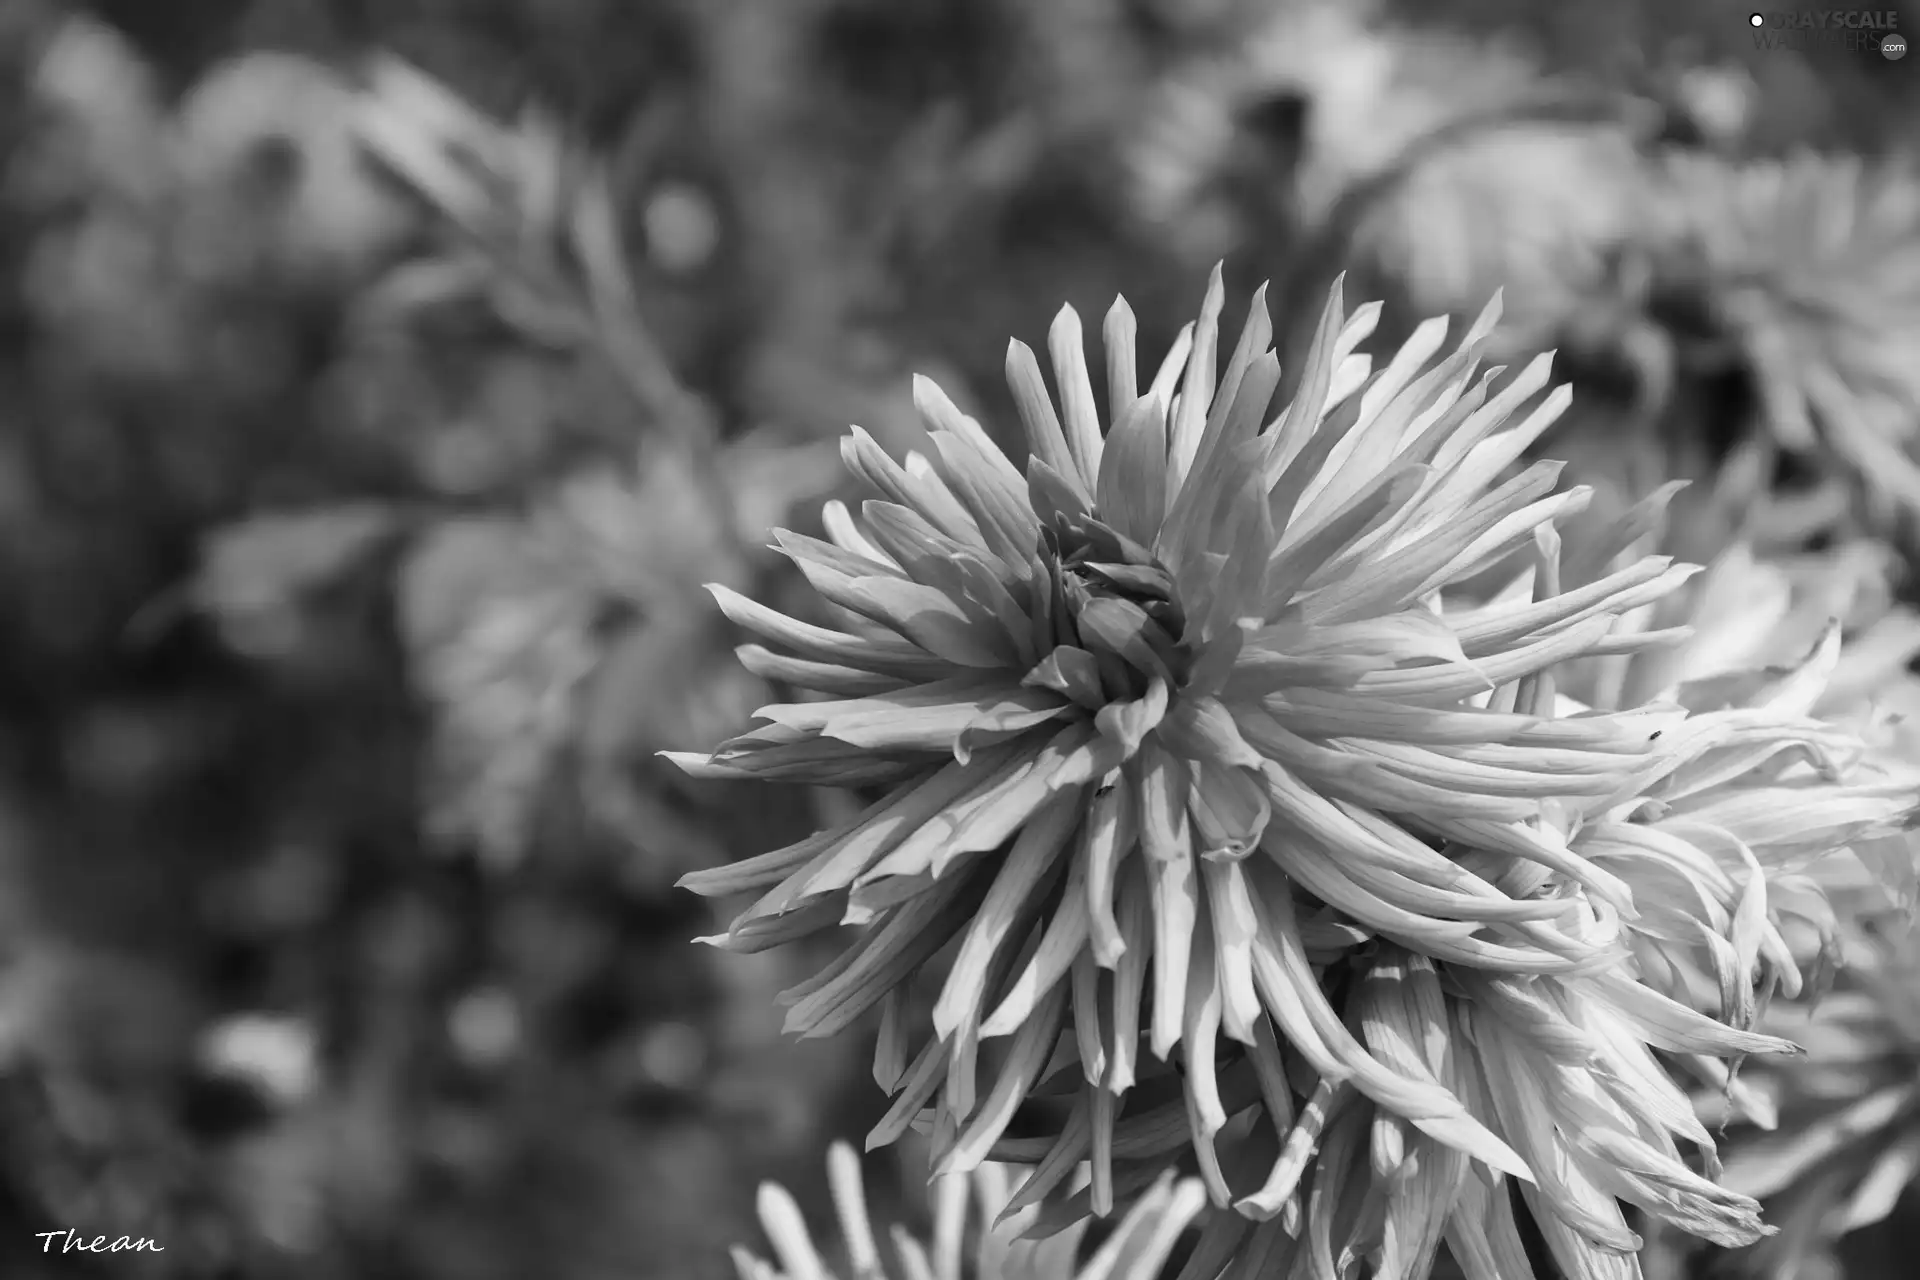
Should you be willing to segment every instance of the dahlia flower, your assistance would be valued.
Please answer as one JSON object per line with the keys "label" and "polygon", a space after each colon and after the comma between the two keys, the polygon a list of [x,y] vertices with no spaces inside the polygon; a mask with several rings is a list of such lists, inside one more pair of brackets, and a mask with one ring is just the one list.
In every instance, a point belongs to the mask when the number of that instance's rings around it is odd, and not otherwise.
{"label": "dahlia flower", "polygon": [[[1652,660],[1633,663],[1606,687],[1661,690],[1712,717],[1724,702],[1751,706],[1798,685],[1800,701],[1831,728],[1833,775],[1821,779],[1810,758],[1779,757],[1786,767],[1730,781],[1727,799],[1805,818],[1824,812],[1822,835],[1799,852],[1839,845],[1817,859],[1781,857],[1785,823],[1771,823],[1753,851],[1765,869],[1770,947],[1839,971],[1830,991],[1824,982],[1799,990],[1790,965],[1779,968],[1781,996],[1759,1018],[1762,1029],[1805,1042],[1806,1054],[1755,1061],[1733,1082],[1716,1070],[1704,1073],[1695,1108],[1708,1124],[1744,1123],[1724,1141],[1726,1187],[1761,1199],[1779,1232],[1733,1257],[1736,1271],[1775,1280],[1839,1275],[1832,1248],[1840,1237],[1884,1219],[1920,1169],[1920,1113],[1910,1087],[1920,1055],[1920,1020],[1912,991],[1920,956],[1903,916],[1915,905],[1917,849],[1909,827],[1920,800],[1920,759],[1903,716],[1920,705],[1920,684],[1907,668],[1920,646],[1920,618],[1890,600],[1887,557],[1877,548],[1858,544],[1769,563],[1736,546],[1653,612],[1698,625],[1690,642]],[[1791,648],[1814,649],[1817,661],[1790,672],[1776,664]]]}
{"label": "dahlia flower", "polygon": [[[1796,790],[1842,782],[1885,792],[1878,806],[1889,818],[1906,810],[1906,788],[1920,773],[1920,742],[1911,716],[1920,709],[1920,682],[1909,669],[1920,648],[1920,614],[1893,601],[1894,556],[1876,543],[1850,543],[1825,551],[1761,561],[1743,543],[1730,546],[1686,586],[1622,619],[1622,630],[1689,628],[1687,640],[1671,647],[1568,663],[1559,672],[1561,688],[1589,705],[1609,709],[1657,700],[1685,706],[1703,727],[1736,715],[1753,720],[1756,746],[1771,732],[1783,750],[1798,732],[1811,731],[1816,745],[1782,755],[1768,776],[1748,778]],[[1810,875],[1818,884],[1818,899],[1832,899],[1840,917],[1912,907],[1918,895],[1912,840],[1899,830],[1871,835],[1830,830],[1827,849],[1789,873]],[[1642,502],[1618,523],[1642,532],[1657,523],[1670,488]],[[1574,583],[1609,568],[1590,556],[1571,568]]]}
{"label": "dahlia flower", "polygon": [[1806,1280],[1844,1275],[1833,1252],[1841,1237],[1884,1221],[1920,1179],[1920,941],[1910,932],[1902,936],[1856,937],[1837,987],[1813,1008],[1780,1006],[1774,1019],[1808,1044],[1807,1055],[1755,1076],[1750,1087],[1763,1098],[1771,1131],[1741,1130],[1729,1144],[1725,1176],[1729,1184],[1764,1200],[1779,1233],[1736,1257],[1739,1270],[1760,1280]]}
{"label": "dahlia flower", "polygon": [[1920,330],[1920,268],[1915,233],[1920,227],[1920,186],[1908,165],[1869,165],[1856,157],[1800,156],[1735,164],[1713,157],[1680,153],[1669,157],[1660,178],[1674,221],[1661,271],[1676,288],[1689,283],[1701,293],[1738,366],[1752,379],[1761,405],[1756,443],[1801,455],[1818,470],[1841,473],[1880,519],[1920,512],[1920,467],[1913,455],[1920,387],[1909,356]]}
{"label": "dahlia flower", "polygon": [[[1029,349],[1014,342],[1006,365],[1032,456],[1024,475],[934,385],[917,384],[933,452],[897,464],[856,429],[845,459],[883,497],[826,513],[829,542],[780,531],[775,539],[843,620],[838,628],[805,623],[718,588],[725,614],[766,642],[740,650],[749,669],[820,696],[762,709],[768,725],[678,763],[695,775],[883,788],[887,794],[840,828],[683,882],[703,894],[761,894],[716,943],[754,951],[850,922],[868,926],[838,960],[790,994],[789,1029],[824,1036],[879,1010],[875,1075],[897,1100],[869,1140],[884,1144],[922,1120],[944,1171],[966,1171],[1006,1146],[1042,1168],[1021,1194],[1038,1199],[1090,1161],[1084,1207],[1101,1214],[1152,1176],[1119,1183],[1115,1162],[1189,1145],[1215,1202],[1264,1214],[1229,1187],[1214,1141],[1256,1085],[1276,1144],[1296,1128],[1287,1089],[1350,1088],[1414,1131],[1523,1180],[1539,1171],[1429,1066],[1343,1019],[1330,966],[1367,941],[1492,977],[1580,972],[1616,964],[1632,894],[1622,877],[1569,848],[1560,816],[1633,789],[1670,711],[1553,717],[1549,667],[1568,658],[1670,643],[1671,634],[1613,635],[1616,616],[1660,597],[1691,571],[1651,557],[1571,592],[1543,571],[1529,600],[1495,604],[1454,625],[1436,610],[1437,591],[1524,552],[1552,564],[1552,521],[1581,507],[1586,491],[1557,492],[1551,462],[1502,478],[1568,402],[1562,387],[1520,415],[1548,383],[1545,356],[1504,382],[1476,374],[1476,349],[1498,319],[1497,299],[1443,361],[1444,320],[1428,321],[1378,373],[1357,353],[1378,308],[1348,314],[1336,284],[1292,405],[1268,413],[1279,372],[1260,298],[1223,369],[1217,357],[1223,293],[1217,271],[1198,319],[1142,390],[1123,301],[1105,322],[1110,430],[1102,430],[1076,315],[1063,310],[1050,335],[1058,408]],[[1621,1020],[1680,1018],[1626,982],[1594,979]],[[913,1017],[915,988],[947,951],[928,1028]]]}
{"label": "dahlia flower", "polygon": [[[1018,1183],[1018,1172],[995,1163],[935,1180],[933,1229],[930,1246],[897,1226],[890,1232],[898,1267],[885,1266],[874,1233],[858,1155],[846,1143],[836,1143],[828,1154],[828,1179],[841,1234],[831,1256],[844,1257],[853,1280],[1048,1280],[1140,1280],[1157,1275],[1187,1227],[1206,1204],[1199,1183],[1163,1175],[1089,1257],[1080,1260],[1085,1223],[1042,1241],[1026,1241],[1019,1235],[1035,1210],[1009,1208]],[[770,1263],[737,1246],[732,1253],[740,1280],[834,1280],[836,1272],[810,1234],[797,1204],[782,1186],[766,1182],[758,1193],[758,1217],[777,1261]]]}

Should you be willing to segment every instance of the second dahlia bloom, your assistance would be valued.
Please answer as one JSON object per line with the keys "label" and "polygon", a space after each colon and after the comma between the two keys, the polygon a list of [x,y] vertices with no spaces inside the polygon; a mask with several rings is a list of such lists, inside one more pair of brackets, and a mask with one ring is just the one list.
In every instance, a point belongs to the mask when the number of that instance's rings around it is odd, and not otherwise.
{"label": "second dahlia bloom", "polygon": [[[857,429],[844,445],[847,464],[879,494],[858,512],[829,507],[826,542],[780,531],[775,537],[842,622],[818,627],[717,588],[726,615],[763,641],[740,650],[752,671],[820,696],[761,709],[767,725],[680,764],[695,775],[884,788],[887,795],[841,828],[687,881],[699,893],[761,895],[720,941],[739,950],[767,948],[848,922],[867,926],[839,960],[791,994],[790,1029],[823,1036],[880,1010],[876,1075],[897,1101],[872,1138],[884,1143],[924,1116],[943,1170],[974,1168],[1008,1133],[1024,1100],[1045,1082],[1065,1129],[1023,1196],[1058,1187],[1085,1152],[1095,1213],[1113,1204],[1117,1125],[1174,1123],[1220,1198],[1214,1139],[1228,1120],[1221,1092],[1240,1075],[1283,1093],[1289,1071],[1354,1091],[1435,1141],[1525,1179],[1532,1172],[1428,1066],[1376,1050],[1350,1028],[1317,967],[1361,939],[1378,938],[1427,959],[1492,972],[1553,973],[1611,962],[1617,948],[1588,919],[1632,914],[1623,882],[1575,854],[1545,815],[1555,802],[1613,795],[1637,775],[1666,712],[1550,719],[1527,701],[1496,709],[1467,701],[1572,658],[1670,641],[1669,635],[1613,636],[1616,615],[1662,596],[1687,572],[1651,557],[1571,592],[1544,581],[1531,597],[1450,626],[1435,606],[1440,589],[1535,548],[1588,494],[1556,491],[1557,465],[1514,466],[1568,403],[1542,356],[1504,382],[1477,370],[1476,351],[1499,318],[1497,301],[1443,359],[1446,322],[1430,320],[1377,372],[1357,350],[1378,308],[1348,313],[1336,284],[1290,405],[1271,407],[1280,374],[1261,297],[1223,365],[1217,272],[1198,318],[1150,377],[1135,365],[1133,316],[1118,302],[1105,321],[1107,425],[1104,429],[1076,315],[1063,310],[1049,335],[1057,402],[1030,350],[1014,342],[1006,366],[1032,457],[1023,473],[930,382],[916,387],[932,450],[897,463]],[[1588,891],[1580,900],[1502,888],[1503,868],[1534,865]],[[930,1027],[915,1023],[911,993],[921,979],[937,984]]]}
{"label": "second dahlia bloom", "polygon": [[1777,1006],[1773,1019],[1808,1045],[1808,1053],[1757,1074],[1751,1085],[1764,1099],[1771,1132],[1743,1129],[1730,1141],[1725,1173],[1728,1183],[1763,1199],[1780,1233],[1737,1258],[1728,1273],[1764,1280],[1838,1280],[1846,1274],[1837,1256],[1842,1238],[1884,1222],[1920,1190],[1920,937],[1911,932],[1873,937],[1850,928],[1850,963],[1833,991],[1816,1007]]}
{"label": "second dahlia bloom", "polygon": [[1819,474],[1838,476],[1860,500],[1842,514],[1849,520],[1911,522],[1920,509],[1920,465],[1915,459],[1920,383],[1910,353],[1920,333],[1920,184],[1911,165],[1808,153],[1733,163],[1704,153],[1683,151],[1666,157],[1657,179],[1671,220],[1659,270],[1671,287],[1695,294],[1734,355],[1734,366],[1751,379],[1761,405],[1754,444],[1770,459],[1778,450],[1798,455]]}
{"label": "second dahlia bloom", "polygon": [[[1858,543],[1807,556],[1760,562],[1739,545],[1728,549],[1698,579],[1658,604],[1649,623],[1693,622],[1690,642],[1644,661],[1593,663],[1586,682],[1589,697],[1663,696],[1692,710],[1689,731],[1706,749],[1656,784],[1629,831],[1640,839],[1638,866],[1656,871],[1670,886],[1636,885],[1636,899],[1649,905],[1630,934],[1642,973],[1681,999],[1758,1015],[1758,1028],[1803,1042],[1805,1054],[1750,1061],[1736,1076],[1700,1058],[1684,1059],[1703,1083],[1693,1102],[1708,1125],[1744,1122],[1723,1141],[1726,1190],[1760,1198],[1777,1233],[1728,1260],[1720,1271],[1786,1280],[1839,1275],[1832,1251],[1839,1236],[1886,1218],[1920,1170],[1914,1101],[1916,951],[1910,925],[1920,847],[1913,829],[1920,806],[1920,761],[1900,717],[1918,704],[1909,662],[1920,647],[1920,627],[1911,611],[1893,603],[1884,552]],[[1709,903],[1726,929],[1678,928],[1671,903]],[[1736,984],[1757,959],[1783,999],[1755,1001]],[[1678,892],[1677,865],[1645,858],[1664,844],[1697,868],[1701,888]],[[1686,935],[1725,942],[1686,946]]]}
{"label": "second dahlia bloom", "polygon": [[[1667,811],[1689,776],[1710,778],[1721,794],[1740,788],[1745,806],[1771,806],[1776,813],[1746,838],[1763,856],[1770,845],[1790,847],[1793,854],[1767,863],[1767,872],[1823,921],[1912,908],[1920,884],[1908,822],[1920,782],[1920,737],[1912,720],[1920,707],[1920,681],[1909,668],[1920,651],[1920,614],[1894,600],[1895,557],[1877,544],[1855,542],[1815,553],[1763,560],[1740,542],[1727,547],[1687,586],[1623,619],[1621,630],[1686,628],[1690,633],[1681,644],[1569,664],[1558,675],[1559,688],[1584,704],[1609,709],[1655,700],[1685,708],[1692,716],[1686,735],[1707,758],[1661,783],[1653,795]],[[1641,502],[1619,521],[1621,528],[1643,531],[1658,523],[1669,488]],[[1590,554],[1569,567],[1572,586],[1604,574],[1611,568]],[[1724,768],[1730,752],[1710,749],[1731,733],[1742,768]],[[1603,535],[1585,540],[1593,551],[1618,545]]]}

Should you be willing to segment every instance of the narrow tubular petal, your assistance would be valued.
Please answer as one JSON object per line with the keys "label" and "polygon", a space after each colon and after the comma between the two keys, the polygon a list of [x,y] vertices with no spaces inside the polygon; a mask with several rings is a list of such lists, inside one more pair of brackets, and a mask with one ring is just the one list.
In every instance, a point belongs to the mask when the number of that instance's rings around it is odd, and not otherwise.
{"label": "narrow tubular petal", "polygon": [[1193,349],[1195,326],[1191,322],[1183,326],[1156,373],[1147,395],[1168,406],[1172,405],[1180,379]]}
{"label": "narrow tubular petal", "polygon": [[1227,1036],[1250,1046],[1256,1042],[1256,1026],[1263,1016],[1253,974],[1253,944],[1258,925],[1246,876],[1237,862],[1216,862],[1203,865],[1201,872],[1206,888],[1215,954],[1214,967],[1220,989],[1222,1023]]}
{"label": "narrow tubular petal", "polygon": [[802,658],[911,680],[930,681],[951,673],[947,663],[904,640],[871,639],[828,630],[783,616],[725,587],[714,583],[709,589],[728,619],[775,645],[793,650]]}
{"label": "narrow tubular petal", "polygon": [[995,1222],[996,1228],[1024,1216],[1022,1211],[1043,1201],[1069,1180],[1087,1156],[1092,1140],[1091,1098],[1099,1091],[1087,1087],[1077,1095],[1072,1108],[1053,1145],[1025,1179]]}
{"label": "narrow tubular petal", "polygon": [[1210,277],[1198,320],[1193,332],[1191,353],[1185,363],[1185,376],[1169,433],[1168,480],[1170,502],[1182,485],[1199,450],[1208,412],[1216,389],[1219,321],[1224,305],[1224,286],[1220,266],[1216,265]]}
{"label": "narrow tubular petal", "polygon": [[1112,980],[1113,1012],[1106,1091],[1122,1095],[1133,1087],[1143,997],[1149,960],[1152,956],[1150,891],[1135,863],[1125,868],[1118,888],[1118,918],[1123,946]]}
{"label": "narrow tubular petal", "polygon": [[936,1172],[944,1174],[971,1171],[978,1166],[1013,1119],[1015,1112],[1039,1078],[1061,1030],[1066,1003],[1066,990],[1057,986],[1042,999],[1033,1017],[1022,1025],[985,1101],[941,1162]]}
{"label": "narrow tubular petal", "polygon": [[1150,872],[1154,929],[1153,993],[1150,1041],[1154,1055],[1164,1060],[1178,1041],[1197,911],[1190,833],[1185,802],[1188,778],[1185,766],[1160,749],[1154,748],[1142,752],[1137,780],[1139,839]]}
{"label": "narrow tubular petal", "polygon": [[736,650],[736,655],[747,671],[770,682],[789,685],[833,696],[855,698],[890,692],[907,687],[907,682],[896,677],[878,674],[846,666],[811,661],[776,654],[760,645],[741,645]]}
{"label": "narrow tubular petal", "polygon": [[1081,828],[1080,856],[1085,862],[1084,890],[1087,896],[1089,931],[1095,962],[1102,968],[1113,969],[1127,947],[1114,914],[1116,881],[1121,860],[1133,849],[1136,826],[1133,816],[1132,788],[1124,771],[1115,773],[1095,793]]}
{"label": "narrow tubular petal", "polygon": [[1075,958],[1071,974],[1071,996],[1075,1027],[1076,1044],[1084,1077],[1088,1084],[1097,1088],[1104,1079],[1107,1065],[1106,1037],[1101,1013],[1102,989],[1101,975],[1090,954],[1084,951]]}
{"label": "narrow tubular petal", "polygon": [[801,904],[775,915],[736,920],[726,934],[696,939],[724,950],[740,954],[755,954],[831,928],[838,923],[846,908],[846,894],[837,894]]}
{"label": "narrow tubular petal", "polygon": [[1399,699],[1424,698],[1454,702],[1485,691],[1489,684],[1505,684],[1597,649],[1614,624],[1613,618],[1597,617],[1501,654],[1486,657],[1467,667],[1430,666],[1364,673],[1354,682],[1358,691]]}
{"label": "narrow tubular petal", "polygon": [[1669,595],[1699,572],[1698,565],[1674,565],[1668,557],[1649,557],[1598,580],[1529,604],[1496,606],[1448,615],[1463,650],[1470,654],[1493,652],[1548,630],[1584,620],[1602,611],[1620,615]]}
{"label": "narrow tubular petal", "polygon": [[986,721],[1007,732],[1020,731],[1065,715],[1072,708],[1049,691],[1016,687],[1004,676],[984,676],[976,678],[964,677],[908,688],[871,698],[772,705],[758,711],[760,717],[802,732],[815,733],[857,746],[885,750],[951,751],[963,732]]}
{"label": "narrow tubular petal", "polygon": [[1025,757],[1010,751],[999,768],[989,767],[977,786],[939,815],[909,833],[903,841],[865,874],[864,881],[899,875],[936,874],[964,854],[995,849],[1056,791],[1078,787],[1082,768],[1090,771],[1095,762],[1085,753],[1094,736],[1091,727],[1083,724],[1066,727],[1038,752]]}
{"label": "narrow tubular petal", "polygon": [[1091,499],[1077,463],[1070,449],[1033,351],[1024,343],[1014,340],[1008,346],[1005,371],[1033,458],[1049,467],[1085,505]]}
{"label": "narrow tubular petal", "polygon": [[1137,324],[1133,311],[1123,297],[1116,297],[1105,318],[1103,329],[1103,346],[1106,354],[1109,394],[1109,412],[1116,421],[1121,417],[1139,394],[1136,363]]}
{"label": "narrow tubular petal", "polygon": [[986,997],[987,967],[1007,940],[1017,916],[1056,859],[1079,816],[1080,799],[1076,794],[1065,794],[1051,800],[1020,833],[963,940],[932,1016],[936,1033],[943,1038],[950,1037],[972,1010],[975,1014]]}
{"label": "narrow tubular petal", "polygon": [[1295,1200],[1301,1180],[1309,1167],[1327,1125],[1354,1102],[1352,1087],[1323,1077],[1317,1084],[1287,1131],[1283,1145],[1263,1184],[1255,1191],[1237,1201],[1235,1207],[1238,1212],[1257,1221],[1268,1221],[1279,1215],[1284,1207]]}
{"label": "narrow tubular petal", "polygon": [[982,460],[979,451],[957,436],[943,430],[932,437],[939,466],[957,500],[965,506],[978,526],[983,548],[1020,580],[1030,579],[1033,571],[1031,559],[1039,544],[1039,524],[1027,502],[1025,481],[1017,476],[1010,482]]}
{"label": "narrow tubular petal", "polygon": [[762,1183],[757,1198],[757,1212],[763,1229],[785,1275],[793,1280],[832,1280],[832,1276],[817,1251],[798,1206],[784,1188],[772,1183]]}
{"label": "narrow tubular petal", "polygon": [[1102,440],[1094,394],[1086,359],[1082,327],[1077,313],[1069,306],[1063,306],[1049,331],[1049,351],[1059,389],[1067,447],[1078,468],[1080,480],[1091,490],[1101,467]]}
{"label": "narrow tubular petal", "polygon": [[776,884],[861,827],[875,816],[891,809],[898,802],[891,799],[878,802],[848,821],[790,845],[723,866],[691,872],[681,878],[678,885],[704,897],[723,897]]}
{"label": "narrow tubular petal", "polygon": [[[1352,736],[1423,746],[1477,746],[1512,744],[1523,748],[1522,760],[1542,757],[1545,749],[1558,747],[1616,754],[1622,752],[1624,732],[1605,720],[1569,721],[1499,713],[1470,708],[1455,710],[1433,708],[1376,697],[1358,697],[1336,690],[1293,688],[1266,696],[1265,705],[1296,733],[1311,737]],[[1644,732],[1631,747],[1637,753],[1646,746]]]}
{"label": "narrow tubular petal", "polygon": [[829,538],[835,546],[879,563],[900,567],[890,556],[862,532],[844,502],[834,498],[822,507],[822,522]]}
{"label": "narrow tubular petal", "polygon": [[1302,367],[1295,394],[1287,409],[1267,433],[1270,447],[1267,463],[1267,478],[1270,488],[1282,475],[1295,470],[1293,464],[1319,425],[1337,362],[1336,347],[1349,323],[1344,304],[1344,271],[1334,281]]}
{"label": "narrow tubular petal", "polygon": [[854,1023],[943,947],[958,932],[981,903],[986,890],[986,876],[977,874],[952,883],[942,883],[893,911],[881,926],[869,930],[849,953],[853,957],[844,969],[802,993],[789,1009],[783,1030],[811,1039],[836,1034]]}
{"label": "narrow tubular petal", "polygon": [[[1407,832],[1357,806],[1332,801],[1303,785],[1279,765],[1269,765],[1263,772],[1275,804],[1275,819],[1287,832],[1304,838],[1300,843],[1353,863],[1354,867],[1448,892],[1459,901],[1456,907],[1466,919],[1511,920],[1550,918],[1561,910],[1549,904],[1514,902],[1490,883],[1411,837]],[[1275,833],[1261,844],[1269,853],[1284,857],[1291,847]],[[1577,864],[1579,860],[1568,853],[1566,863]],[[1487,904],[1475,910],[1475,898]]]}
{"label": "narrow tubular petal", "polygon": [[828,1152],[828,1179],[850,1263],[855,1276],[878,1274],[880,1269],[878,1245],[873,1233],[859,1157],[846,1142],[835,1142]]}
{"label": "narrow tubular petal", "polygon": [[839,593],[853,611],[889,629],[949,663],[972,668],[1003,669],[1018,662],[1018,653],[992,624],[991,616],[966,608],[966,602],[938,589],[915,582],[867,578],[846,580]]}
{"label": "narrow tubular petal", "polygon": [[1184,1067],[1182,1079],[1193,1150],[1198,1158],[1201,1175],[1216,1205],[1225,1208],[1232,1199],[1213,1139],[1227,1124],[1228,1116],[1220,1096],[1216,1054],[1220,1017],[1219,992],[1209,946],[1195,945],[1187,975],[1181,1045]]}
{"label": "narrow tubular petal", "polygon": [[849,471],[866,481],[891,501],[920,514],[947,536],[965,544],[979,545],[981,533],[973,519],[956,500],[937,476],[925,471],[918,475],[911,469],[895,462],[868,433],[856,426],[841,441],[842,457]]}
{"label": "narrow tubular petal", "polygon": [[1134,400],[1120,413],[1106,441],[1096,481],[1098,507],[1103,517],[1121,534],[1140,543],[1151,543],[1160,533],[1168,502],[1164,480],[1167,444],[1164,404],[1151,396]]}
{"label": "narrow tubular petal", "polygon": [[1499,1117],[1504,1132],[1511,1136],[1537,1173],[1543,1199],[1552,1210],[1537,1217],[1564,1222],[1590,1241],[1615,1252],[1631,1253],[1640,1249],[1641,1239],[1629,1229],[1615,1200],[1598,1189],[1572,1162],[1561,1157],[1553,1150],[1560,1123],[1552,1100],[1531,1073],[1517,1068],[1521,1047],[1490,1028],[1479,1041],[1478,1063],[1485,1074],[1492,1107]]}
{"label": "narrow tubular petal", "polygon": [[1150,1280],[1162,1271],[1180,1236],[1205,1206],[1204,1191],[1191,1179],[1176,1184],[1170,1173],[1161,1175],[1081,1271],[1076,1280]]}
{"label": "narrow tubular petal", "polygon": [[[1306,605],[1308,617],[1326,624],[1399,609],[1453,578],[1506,541],[1520,537],[1549,517],[1553,509],[1538,502],[1556,485],[1562,463],[1542,462],[1448,519],[1444,527],[1430,531],[1392,556],[1371,558],[1365,568],[1333,564],[1314,566],[1316,573],[1303,581],[1316,589]],[[1408,499],[1403,487],[1397,507]],[[1328,580],[1316,583],[1313,576],[1323,576]]]}
{"label": "narrow tubular petal", "polygon": [[966,764],[949,763],[914,787],[897,789],[892,799],[870,808],[861,824],[826,848],[807,866],[805,877],[794,886],[797,895],[811,896],[851,887],[862,875],[911,836],[963,798],[1015,764],[1020,756],[1015,748],[1009,747],[978,755]]}
{"label": "narrow tubular petal", "polygon": [[1004,494],[1016,498],[1024,491],[1024,481],[1020,472],[976,420],[960,411],[937,383],[922,375],[915,375],[912,382],[912,392],[916,409],[930,434],[941,432],[949,434],[984,467]]}
{"label": "narrow tubular petal", "polygon": [[1089,933],[1084,864],[1078,863],[1069,870],[1066,891],[1034,955],[992,1015],[981,1024],[982,1038],[1009,1035],[1033,1018],[1042,999],[1066,977],[1076,957],[1083,952]]}
{"label": "narrow tubular petal", "polygon": [[1612,1007],[1638,1027],[1649,1045],[1675,1052],[1706,1053],[1721,1057],[1735,1057],[1750,1054],[1798,1054],[1800,1047],[1781,1038],[1730,1027],[1656,992],[1617,972],[1590,974],[1585,981],[1595,998]]}
{"label": "narrow tubular petal", "polygon": [[1262,938],[1255,952],[1256,976],[1267,1006],[1290,1040],[1323,1076],[1336,1081],[1351,1081],[1357,1089],[1438,1140],[1453,1145],[1502,1172],[1531,1182],[1532,1171],[1508,1146],[1467,1113],[1460,1101],[1435,1082],[1410,1080],[1386,1069],[1348,1032],[1322,995],[1298,938],[1291,891],[1282,876],[1266,877],[1266,892],[1255,899],[1256,912],[1263,914]]}
{"label": "narrow tubular petal", "polygon": [[[1314,525],[1289,526],[1270,562],[1263,591],[1270,617],[1276,605],[1290,600],[1334,555],[1398,509],[1418,487],[1424,473],[1419,467],[1397,467],[1373,480],[1350,500]],[[1328,608],[1357,591],[1342,592],[1337,588],[1329,591]],[[1395,577],[1388,585],[1388,593],[1400,591],[1401,578]],[[1339,620],[1322,614],[1319,620]],[[1369,575],[1367,586],[1379,575]],[[1437,558],[1437,552],[1429,551],[1425,555]],[[1448,561],[1437,560],[1436,568]]]}

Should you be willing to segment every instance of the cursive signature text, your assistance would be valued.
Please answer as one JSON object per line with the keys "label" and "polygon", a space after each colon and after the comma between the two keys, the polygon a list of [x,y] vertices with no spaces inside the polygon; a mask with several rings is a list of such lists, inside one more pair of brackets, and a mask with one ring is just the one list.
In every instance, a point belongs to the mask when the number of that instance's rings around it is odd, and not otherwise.
{"label": "cursive signature text", "polygon": [[89,1240],[80,1236],[76,1229],[36,1233],[36,1237],[42,1241],[44,1253],[54,1252],[56,1241],[61,1241],[58,1252],[109,1252],[140,1251],[163,1252],[164,1247],[146,1238],[96,1236]]}

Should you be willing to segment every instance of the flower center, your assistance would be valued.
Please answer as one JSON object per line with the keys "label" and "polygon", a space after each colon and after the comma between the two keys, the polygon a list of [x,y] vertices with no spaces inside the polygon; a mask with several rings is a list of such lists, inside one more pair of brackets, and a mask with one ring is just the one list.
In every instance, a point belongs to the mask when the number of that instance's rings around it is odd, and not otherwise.
{"label": "flower center", "polygon": [[1140,698],[1155,675],[1164,679],[1170,691],[1182,687],[1191,671],[1193,656],[1181,641],[1188,623],[1171,575],[1151,551],[1090,516],[1061,516],[1043,533],[1053,566],[1057,643],[1080,647],[1096,657],[1107,695],[1116,700]]}

